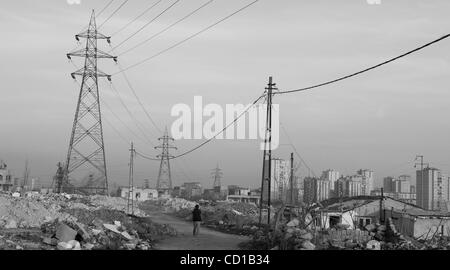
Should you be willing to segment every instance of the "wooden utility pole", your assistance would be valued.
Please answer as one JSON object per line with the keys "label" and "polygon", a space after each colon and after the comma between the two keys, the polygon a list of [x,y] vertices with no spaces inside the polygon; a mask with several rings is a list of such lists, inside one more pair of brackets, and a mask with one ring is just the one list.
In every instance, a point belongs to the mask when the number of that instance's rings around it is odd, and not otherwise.
{"label": "wooden utility pole", "polygon": [[[262,176],[261,189],[260,212],[259,223],[262,224],[262,218],[263,208],[267,207],[268,212],[267,224],[270,224],[270,218],[271,196],[271,183],[272,147],[271,140],[272,142],[272,102],[273,90],[278,90],[274,87],[277,85],[273,82],[272,76],[269,79],[268,87],[266,88],[267,92],[267,101],[266,124],[266,128],[264,146],[263,163]],[[267,202],[263,201],[266,199],[264,195],[267,191]]]}

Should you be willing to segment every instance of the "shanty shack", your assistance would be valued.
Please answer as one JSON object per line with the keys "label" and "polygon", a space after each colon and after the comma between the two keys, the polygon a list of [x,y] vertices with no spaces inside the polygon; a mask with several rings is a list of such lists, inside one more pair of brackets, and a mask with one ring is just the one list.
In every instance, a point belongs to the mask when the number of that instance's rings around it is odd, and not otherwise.
{"label": "shanty shack", "polygon": [[450,213],[446,213],[436,212],[419,209],[408,209],[404,211],[393,211],[392,215],[392,219],[394,223],[397,230],[404,235],[412,237],[416,239],[420,239],[427,240],[431,239],[437,236],[450,236]]}
{"label": "shanty shack", "polygon": [[325,229],[333,228],[339,225],[347,227],[349,229],[361,228],[371,224],[386,220],[387,218],[391,217],[394,211],[415,210],[421,210],[420,207],[388,197],[374,196],[357,196],[359,197],[341,198],[335,198],[321,202],[322,207],[319,208],[314,215],[315,220],[314,222],[315,226]]}

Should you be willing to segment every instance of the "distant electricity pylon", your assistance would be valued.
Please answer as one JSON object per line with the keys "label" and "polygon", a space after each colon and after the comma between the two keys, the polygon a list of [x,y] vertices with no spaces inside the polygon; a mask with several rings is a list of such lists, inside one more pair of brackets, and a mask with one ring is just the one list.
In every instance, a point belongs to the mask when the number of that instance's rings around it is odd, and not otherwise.
{"label": "distant electricity pylon", "polygon": [[74,79],[78,76],[82,77],[81,87],[75,114],[74,120],[65,167],[65,179],[63,182],[62,192],[74,192],[73,184],[70,182],[75,179],[80,179],[89,175],[89,182],[77,188],[89,193],[98,193],[107,194],[108,186],[102,123],[98,85],[98,77],[105,77],[111,81],[111,76],[100,71],[97,67],[97,60],[100,58],[110,58],[117,62],[117,57],[108,54],[97,49],[97,40],[102,39],[106,39],[109,44],[111,38],[97,32],[95,17],[95,12],[92,10],[89,26],[87,30],[75,36],[77,42],[81,38],[86,38],[86,48],[66,54],[69,59],[73,56],[84,57],[85,61],[83,68],[71,74]]}
{"label": "distant electricity pylon", "polygon": [[221,184],[221,180],[223,176],[222,170],[220,169],[218,163],[217,166],[212,172],[213,180],[214,178],[214,183],[213,187],[216,191],[217,188],[219,192],[220,190]]}
{"label": "distant electricity pylon", "polygon": [[159,193],[167,194],[172,188],[171,172],[170,168],[170,164],[169,160],[174,157],[169,154],[169,149],[178,149],[174,146],[170,145],[170,141],[174,141],[175,140],[168,135],[167,127],[162,138],[157,139],[162,141],[162,145],[156,146],[155,149],[162,149],[161,155],[156,156],[161,159],[160,167],[157,182],[157,189]]}

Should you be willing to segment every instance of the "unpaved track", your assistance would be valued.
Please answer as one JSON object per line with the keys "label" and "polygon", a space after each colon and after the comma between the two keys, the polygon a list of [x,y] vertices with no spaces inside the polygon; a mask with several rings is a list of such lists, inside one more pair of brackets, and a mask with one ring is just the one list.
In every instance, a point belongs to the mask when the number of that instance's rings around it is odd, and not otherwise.
{"label": "unpaved track", "polygon": [[250,239],[248,237],[223,233],[203,227],[200,228],[200,234],[196,236],[193,236],[193,227],[192,222],[187,222],[163,213],[155,211],[146,211],[150,216],[153,221],[162,224],[167,224],[175,228],[178,233],[177,237],[172,237],[162,240],[157,243],[156,248],[162,250],[239,250],[238,244]]}

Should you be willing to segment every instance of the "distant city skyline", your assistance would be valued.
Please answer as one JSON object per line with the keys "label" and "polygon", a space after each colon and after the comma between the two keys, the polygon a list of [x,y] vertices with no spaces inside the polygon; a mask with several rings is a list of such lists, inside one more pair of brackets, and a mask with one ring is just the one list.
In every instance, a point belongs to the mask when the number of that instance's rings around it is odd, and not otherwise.
{"label": "distant city skyline", "polygon": [[[418,0],[383,1],[378,5],[370,5],[364,0],[334,1],[291,1],[262,1],[183,45],[127,72],[132,85],[159,127],[170,126],[176,117],[170,117],[170,109],[177,103],[191,104],[194,96],[202,96],[205,103],[230,104],[248,104],[264,90],[271,75],[280,89],[287,90],[318,83],[351,73],[414,48],[448,33],[450,1],[441,0],[432,1]],[[384,177],[408,174],[415,178],[414,157],[420,153],[432,166],[450,174],[450,127],[445,115],[449,115],[450,58],[448,54],[449,42],[445,41],[416,54],[362,76],[309,92],[274,97],[274,103],[280,104],[280,120],[299,153],[317,175],[330,167],[344,175],[350,175],[365,167],[374,171],[376,188],[382,186]],[[96,0],[75,2],[49,0],[41,1],[5,1],[0,12],[0,27],[3,37],[0,47],[0,55],[5,65],[0,66],[2,77],[1,104],[0,157],[16,177],[22,177],[27,159],[31,177],[39,177],[43,184],[50,183],[59,162],[65,162],[79,87],[69,76],[76,68],[66,59],[66,54],[78,45],[74,37],[88,24],[91,10],[104,6],[105,1]],[[210,173],[219,161],[224,174],[221,184],[259,187],[261,181],[262,153],[259,140],[249,141],[217,140],[183,158],[171,162],[174,186],[180,186],[184,182],[200,181],[205,188],[213,185]],[[119,58],[119,63],[127,67],[181,40],[248,3],[242,0],[218,1],[200,13],[144,46]],[[160,154],[151,146],[136,137],[103,105],[103,116],[111,125],[104,123],[107,166],[110,183],[128,184],[129,142],[133,141],[141,152],[153,156]],[[182,2],[147,29],[127,42],[119,52],[132,47],[181,17],[203,2],[194,0]],[[156,145],[156,139],[162,135],[149,122],[122,76],[112,76],[113,83],[132,112],[145,127],[145,133]],[[127,23],[147,1],[132,1],[101,29],[105,34],[113,34]],[[127,114],[107,82],[102,81],[99,86],[101,96],[126,125],[139,135],[136,124]],[[158,176],[159,162],[136,159],[136,183],[150,178],[152,186]],[[141,18],[128,28],[112,37],[112,44],[117,45],[153,17],[149,15]],[[293,150],[286,135],[280,132],[280,148],[272,156],[287,160]],[[201,140],[175,140],[179,154],[199,144]],[[101,61],[100,66],[105,73],[115,74],[119,69],[113,64]],[[99,26],[108,17],[106,12],[98,17]],[[308,170],[302,165],[298,172],[303,176],[308,175]],[[116,134],[114,128],[125,136],[125,142]],[[109,51],[106,42],[100,48]],[[76,66],[82,63],[74,59]]]}

